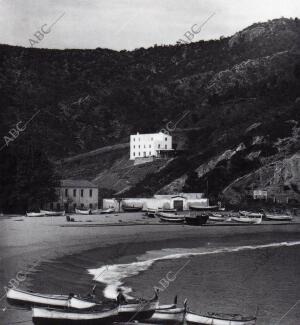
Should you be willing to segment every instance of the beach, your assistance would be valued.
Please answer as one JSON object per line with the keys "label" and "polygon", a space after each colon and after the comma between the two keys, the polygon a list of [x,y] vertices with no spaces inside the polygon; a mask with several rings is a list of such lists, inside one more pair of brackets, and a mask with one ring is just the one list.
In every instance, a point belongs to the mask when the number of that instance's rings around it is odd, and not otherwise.
{"label": "beach", "polygon": [[[137,297],[152,297],[154,288],[160,288],[159,296],[161,303],[170,303],[177,293],[180,305],[187,297],[189,308],[198,313],[213,312],[236,313],[248,315],[257,315],[257,325],[276,324],[297,325],[300,318],[300,306],[296,304],[299,298],[299,285],[300,265],[299,258],[300,224],[296,222],[289,224],[279,224],[267,223],[255,226],[248,225],[230,226],[213,224],[201,227],[162,224],[156,219],[145,218],[141,213],[124,213],[116,215],[75,216],[75,223],[66,222],[64,217],[27,218],[22,216],[0,217],[1,285],[2,295],[0,318],[0,324],[32,324],[31,312],[15,309],[5,303],[5,286],[21,272],[23,281],[18,281],[18,287],[45,293],[74,293],[84,295],[90,292],[93,285],[97,283],[96,295],[101,299],[112,297],[117,286],[121,284],[129,295]],[[121,271],[120,265],[126,266],[126,272]],[[107,272],[100,271],[105,267]]]}

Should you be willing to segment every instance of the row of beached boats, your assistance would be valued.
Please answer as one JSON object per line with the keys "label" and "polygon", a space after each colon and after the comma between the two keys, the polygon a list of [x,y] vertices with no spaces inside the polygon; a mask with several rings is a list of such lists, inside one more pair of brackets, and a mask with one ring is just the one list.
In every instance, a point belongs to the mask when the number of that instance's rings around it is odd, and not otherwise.
{"label": "row of beached boats", "polygon": [[[28,217],[36,217],[55,216],[63,216],[65,215],[65,211],[58,211],[44,210],[40,210],[40,212],[27,212],[26,215]],[[114,208],[102,209],[98,209],[94,210],[90,209],[77,209],[76,207],[75,212],[77,214],[85,215],[98,214],[109,214],[115,212],[115,210]]]}
{"label": "row of beached boats", "polygon": [[260,224],[263,219],[273,221],[291,221],[293,216],[286,214],[272,214],[264,211],[260,212],[240,211],[234,214],[222,213],[217,206],[208,206],[204,207],[200,206],[190,206],[190,210],[189,214],[177,214],[176,210],[171,211],[147,209],[146,215],[150,217],[159,217],[161,221],[165,222],[178,223],[185,223],[195,225],[203,225],[209,220],[215,222],[232,222],[250,224]]}
{"label": "row of beached boats", "polygon": [[118,303],[114,300],[103,304],[94,297],[90,296],[84,298],[72,294],[68,295],[53,295],[28,292],[14,288],[8,290],[7,295],[7,299],[9,303],[15,306],[27,307],[32,309],[32,319],[34,324],[39,325],[72,325],[77,324],[81,325],[136,324],[141,324],[140,321],[144,324],[173,324],[202,325],[206,324],[223,325],[252,325],[256,324],[256,317],[245,317],[235,314],[224,314],[210,313],[203,315],[196,314],[189,310],[186,300],[182,308],[177,306],[177,296],[171,305],[160,305],[157,292],[153,298],[148,300],[143,299],[135,300],[134,299]]}

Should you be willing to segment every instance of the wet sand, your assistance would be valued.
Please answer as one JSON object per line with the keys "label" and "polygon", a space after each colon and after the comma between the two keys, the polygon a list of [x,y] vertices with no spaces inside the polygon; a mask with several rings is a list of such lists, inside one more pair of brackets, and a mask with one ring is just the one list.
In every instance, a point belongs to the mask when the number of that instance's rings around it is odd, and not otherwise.
{"label": "wet sand", "polygon": [[[167,225],[155,224],[157,220],[143,219],[142,214],[136,214],[121,214],[117,216],[84,216],[76,218],[83,221],[66,227],[65,218],[56,217],[50,218],[29,218],[17,217],[0,219],[1,289],[22,270],[25,274],[33,263],[38,262],[37,266],[31,270],[19,287],[47,293],[65,293],[74,292],[82,294],[89,292],[94,283],[92,276],[88,273],[88,269],[119,263],[135,262],[137,257],[154,250],[158,251],[164,248],[227,247],[242,245],[253,245],[277,242],[300,240],[300,224],[281,225],[237,226],[215,226],[195,227],[179,225]],[[299,246],[268,249],[270,254],[260,251],[250,251],[191,257],[188,265],[168,287],[160,293],[162,303],[170,301],[177,292],[181,301],[187,296],[191,308],[198,313],[207,311],[254,314],[258,306],[258,324],[275,324],[299,298],[300,287],[298,279],[300,274]],[[183,258],[176,260],[158,261],[144,272],[125,280],[125,284],[133,288],[135,296],[151,296],[154,288],[168,270],[178,270],[188,259]],[[25,321],[21,324],[31,324],[31,313],[9,309],[4,312],[0,310],[0,324],[8,325],[18,321]],[[279,324],[298,325],[300,309],[297,305]],[[100,283],[96,293],[101,297],[104,285]],[[101,224],[108,223],[112,226],[91,226],[91,223]],[[1,302],[1,308],[5,307],[5,298]],[[147,225],[138,225],[144,221]]]}

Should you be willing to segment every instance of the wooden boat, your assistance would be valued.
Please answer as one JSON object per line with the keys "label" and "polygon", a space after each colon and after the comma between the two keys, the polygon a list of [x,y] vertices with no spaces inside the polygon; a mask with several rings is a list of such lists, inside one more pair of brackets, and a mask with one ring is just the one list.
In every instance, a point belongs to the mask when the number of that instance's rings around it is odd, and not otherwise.
{"label": "wooden boat", "polygon": [[89,215],[91,214],[91,209],[86,210],[78,209],[76,207],[75,212],[76,214]]}
{"label": "wooden boat", "polygon": [[267,213],[263,216],[268,220],[279,221],[290,221],[294,218],[293,217],[289,215],[279,214],[271,214]]}
{"label": "wooden boat", "polygon": [[242,216],[255,217],[262,217],[263,215],[263,213],[256,212],[240,211],[239,210],[239,214]]}
{"label": "wooden boat", "polygon": [[65,215],[65,211],[52,211],[44,210],[40,210],[40,213],[42,213],[47,216],[63,216]]}
{"label": "wooden boat", "polygon": [[256,323],[256,318],[254,317],[244,317],[240,315],[232,314],[222,314],[210,313],[206,315],[198,315],[192,312],[188,311],[187,311],[185,315],[185,321],[187,325],[193,325],[191,324],[200,325],[255,325]]}
{"label": "wooden boat", "polygon": [[207,221],[209,219],[209,215],[207,214],[196,213],[192,213],[189,215],[185,216],[185,222],[190,225],[204,225]]}
{"label": "wooden boat", "polygon": [[184,222],[185,218],[185,216],[183,215],[178,215],[171,213],[158,212],[157,215],[161,220],[161,221],[165,222],[180,223]]}
{"label": "wooden boat", "polygon": [[209,215],[209,219],[210,221],[214,221],[221,222],[226,221],[227,218],[224,215],[216,213],[211,213],[213,214]]}
{"label": "wooden boat", "polygon": [[45,215],[45,213],[37,212],[27,212],[26,215],[28,217],[44,217]]}
{"label": "wooden boat", "polygon": [[173,325],[178,324],[182,324],[184,320],[185,314],[185,310],[184,308],[180,308],[174,307],[176,308],[158,309],[156,310],[152,317],[147,320],[145,320],[145,323],[160,324],[168,324]]}
{"label": "wooden boat", "polygon": [[124,211],[129,212],[138,212],[142,210],[142,206],[129,206],[123,205],[122,208]]}
{"label": "wooden boat", "polygon": [[151,318],[155,311],[158,307],[159,305],[158,298],[156,295],[154,298],[150,300],[130,301],[128,303],[119,305],[117,320],[119,322],[127,322],[135,320],[143,320]]}
{"label": "wooden boat", "polygon": [[149,209],[149,207],[146,211],[146,215],[151,218],[154,218],[157,211],[155,210],[157,209]]}
{"label": "wooden boat", "polygon": [[260,224],[262,221],[262,214],[251,214],[253,213],[246,215],[233,216],[232,215],[231,220],[242,223],[255,224]]}
{"label": "wooden boat", "polygon": [[215,211],[219,209],[219,207],[217,206],[203,206],[192,204],[189,205],[190,210],[205,211]]}
{"label": "wooden boat", "polygon": [[170,209],[166,208],[159,208],[158,210],[159,212],[170,213],[176,213],[177,211],[177,209],[173,209],[169,208]]}
{"label": "wooden boat", "polygon": [[100,311],[80,311],[72,309],[63,310],[59,309],[44,308],[38,307],[32,307],[33,313],[32,318],[34,325],[69,325],[73,324],[86,325],[105,325],[112,324],[116,319],[119,311],[118,307],[111,309],[104,309]]}
{"label": "wooden boat", "polygon": [[43,294],[24,291],[19,289],[12,288],[8,290],[6,297],[9,303],[13,305],[28,307],[37,306],[47,306],[58,307],[62,308],[69,307],[79,309],[83,309],[95,307],[96,303],[76,296],[66,295],[59,295]]}
{"label": "wooden boat", "polygon": [[115,208],[107,208],[109,209],[104,209],[99,212],[102,214],[109,214],[115,212]]}

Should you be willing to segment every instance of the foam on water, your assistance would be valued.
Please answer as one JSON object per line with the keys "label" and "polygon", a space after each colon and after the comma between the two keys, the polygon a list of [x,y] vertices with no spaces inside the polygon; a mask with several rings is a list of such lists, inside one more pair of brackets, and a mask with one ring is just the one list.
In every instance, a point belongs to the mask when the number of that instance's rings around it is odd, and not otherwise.
{"label": "foam on water", "polygon": [[137,257],[137,261],[132,263],[124,264],[105,265],[100,268],[87,270],[89,273],[94,276],[94,280],[102,283],[106,285],[103,293],[106,298],[115,299],[117,295],[117,289],[122,288],[126,296],[130,298],[129,294],[133,289],[123,286],[123,280],[136,275],[148,269],[157,261],[168,260],[213,254],[233,253],[243,251],[270,248],[288,247],[293,246],[300,245],[300,241],[293,241],[291,242],[282,242],[257,245],[238,246],[234,247],[212,248],[203,247],[197,248],[179,248],[148,251],[147,253]]}

